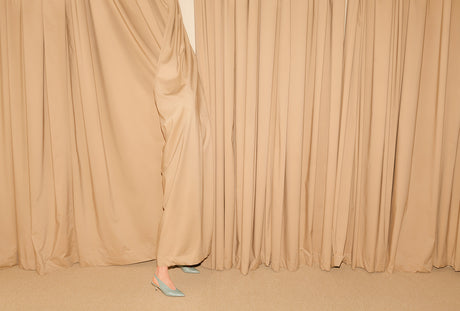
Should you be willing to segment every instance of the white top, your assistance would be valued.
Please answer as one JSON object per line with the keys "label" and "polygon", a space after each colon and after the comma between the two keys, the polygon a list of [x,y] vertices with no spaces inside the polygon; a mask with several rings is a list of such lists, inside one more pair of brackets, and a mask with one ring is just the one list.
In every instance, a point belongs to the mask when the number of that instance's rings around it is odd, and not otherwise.
{"label": "white top", "polygon": [[196,51],[195,48],[195,31],[194,10],[194,0],[179,0],[179,5],[180,5],[183,18],[184,25],[186,29],[188,36],[190,42],[194,51]]}

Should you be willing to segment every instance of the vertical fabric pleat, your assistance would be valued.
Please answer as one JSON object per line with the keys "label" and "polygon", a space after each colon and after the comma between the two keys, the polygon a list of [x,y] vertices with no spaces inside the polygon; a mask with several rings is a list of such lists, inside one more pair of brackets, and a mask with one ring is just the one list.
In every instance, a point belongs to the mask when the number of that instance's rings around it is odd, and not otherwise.
{"label": "vertical fabric pleat", "polygon": [[34,2],[26,4],[21,1],[2,1],[1,56],[2,77],[1,81],[2,97],[2,151],[1,208],[2,236],[0,265],[10,265],[19,263],[21,267],[40,271],[59,266],[67,266],[77,260],[73,211],[71,151],[74,147],[71,134],[71,106],[62,104],[69,101],[68,63],[65,48],[67,40],[66,36],[65,3],[61,1]]}
{"label": "vertical fabric pleat", "polygon": [[[169,161],[180,153],[172,147],[167,158],[163,156],[164,137],[158,112],[165,116],[170,132],[200,149],[200,142],[212,142],[210,132],[201,133],[200,123],[189,121],[190,127],[200,129],[195,133],[177,133],[178,123],[156,106],[155,82],[160,54],[165,51],[165,26],[174,23],[177,29],[170,34],[171,40],[182,40],[189,47],[185,32],[177,31],[182,23],[176,0],[101,1],[73,0],[30,1],[0,0],[0,196],[0,266],[17,265],[43,273],[78,262],[82,265],[128,264],[157,258],[159,239],[178,247],[193,239],[195,244],[188,243],[192,249],[211,234],[211,229],[196,226],[195,233],[178,230],[185,238],[182,244],[175,242],[170,235],[159,236],[164,203],[162,174],[174,181],[178,180],[174,194],[187,213],[200,217],[202,200],[200,176],[185,176],[173,167],[166,175],[162,170],[162,160]],[[176,88],[183,87],[196,88],[198,83],[179,68],[164,67],[178,76],[171,85]],[[189,103],[185,110],[192,117],[198,99],[188,91],[181,98]],[[189,56],[181,60],[183,66],[196,69],[196,65]],[[213,165],[210,158],[204,164],[191,159],[191,163],[198,168]],[[209,249],[207,241],[202,250],[194,250],[204,257]],[[212,195],[206,197],[208,214],[212,203]],[[195,186],[179,196],[187,183]],[[208,123],[207,114],[202,112],[200,118]],[[169,57],[178,57],[179,51],[173,50]],[[179,111],[178,107],[170,106],[170,111]],[[213,224],[203,218],[206,226]],[[191,260],[183,254],[182,260]]]}
{"label": "vertical fabric pleat", "polygon": [[460,199],[459,174],[460,118],[459,83],[460,1],[365,1],[361,0],[319,1],[288,1],[266,0],[219,1],[195,0],[197,53],[207,98],[210,103],[216,142],[215,154],[216,202],[214,238],[210,256],[204,264],[217,269],[239,268],[244,274],[264,263],[276,270],[284,268],[293,270],[304,264],[317,265],[326,271],[345,263],[371,271],[429,271],[434,267],[452,266],[456,270],[460,269],[458,252]]}
{"label": "vertical fabric pleat", "polygon": [[[314,264],[327,271],[344,263],[371,271],[429,271],[434,267],[460,267],[460,60],[460,1],[294,0],[195,0],[198,64],[186,39],[176,0],[97,1],[81,0],[0,0],[0,266],[17,265],[43,273],[78,262],[82,265],[126,264],[157,258],[158,244],[163,243],[162,264],[199,260],[210,252],[203,265],[215,269],[238,268],[245,274],[263,264],[279,270]],[[181,206],[197,226],[186,227],[176,216],[161,217]],[[188,254],[179,260],[168,254]],[[201,142],[203,148],[196,148],[192,140]],[[189,233],[183,240],[179,233]]]}

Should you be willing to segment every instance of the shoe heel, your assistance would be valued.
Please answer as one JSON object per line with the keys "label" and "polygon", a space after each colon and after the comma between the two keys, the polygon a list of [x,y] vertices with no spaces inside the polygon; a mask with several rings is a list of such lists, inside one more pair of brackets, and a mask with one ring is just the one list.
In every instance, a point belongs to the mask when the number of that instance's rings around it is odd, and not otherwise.
{"label": "shoe heel", "polygon": [[155,279],[156,279],[159,284],[159,286],[157,286],[152,280],[151,283],[154,286],[155,290],[159,290],[164,294],[167,296],[174,297],[181,297],[185,296],[184,293],[183,293],[177,288],[174,290],[171,289],[166,285],[154,274]]}

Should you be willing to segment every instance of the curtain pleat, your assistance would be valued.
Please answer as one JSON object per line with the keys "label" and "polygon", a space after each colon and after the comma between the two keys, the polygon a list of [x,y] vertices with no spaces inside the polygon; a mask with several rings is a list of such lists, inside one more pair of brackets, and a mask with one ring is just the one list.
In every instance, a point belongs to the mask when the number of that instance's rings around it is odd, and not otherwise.
{"label": "curtain pleat", "polygon": [[[317,265],[325,271],[344,263],[371,271],[429,271],[434,267],[450,266],[460,271],[460,60],[460,0],[393,0],[389,1],[365,0],[229,0],[225,1],[195,0],[197,54],[204,94],[194,79],[193,92],[194,99],[204,97],[212,127],[202,140],[213,149],[213,155],[202,163],[207,172],[202,195],[205,218],[214,215],[211,224],[204,220],[203,237],[212,234],[210,254],[202,265],[214,269],[238,268],[245,274],[263,264],[273,268],[294,270],[303,265]],[[78,262],[82,265],[127,264],[156,258],[163,199],[161,168],[164,139],[156,109],[154,82],[167,23],[171,5],[174,0],[99,1],[79,0],[0,0],[0,267],[16,265],[43,273]],[[177,59],[165,52],[175,65],[162,72],[167,79],[179,71],[196,72],[188,52]],[[183,27],[176,27],[182,36],[171,37],[171,47],[183,45]],[[182,75],[171,83],[182,83]]]}
{"label": "curtain pleat", "polygon": [[0,222],[0,266],[16,265],[43,273],[78,262],[83,266],[94,265],[125,264],[154,259],[156,255],[159,223],[162,215],[163,196],[161,171],[163,138],[155,105],[153,81],[168,13],[168,3],[161,1],[65,1],[61,0],[31,1],[1,0],[0,5]]}
{"label": "curtain pleat", "polygon": [[204,265],[217,269],[239,268],[244,274],[264,263],[276,270],[284,268],[294,270],[303,264],[317,265],[325,271],[345,263],[371,271],[429,271],[434,267],[452,266],[456,270],[460,269],[458,256],[460,195],[459,155],[460,111],[459,91],[460,75],[458,56],[460,40],[460,1],[365,1],[361,0],[317,1],[242,0],[222,1],[195,0],[197,51],[201,75],[212,110],[213,128],[216,136],[215,159],[216,210],[213,248]]}

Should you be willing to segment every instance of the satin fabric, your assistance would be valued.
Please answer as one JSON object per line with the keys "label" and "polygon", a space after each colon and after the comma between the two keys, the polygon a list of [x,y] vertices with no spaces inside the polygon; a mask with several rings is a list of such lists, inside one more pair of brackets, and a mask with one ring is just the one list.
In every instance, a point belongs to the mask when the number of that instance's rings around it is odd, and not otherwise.
{"label": "satin fabric", "polygon": [[216,215],[213,247],[206,263],[212,269],[228,269],[234,266],[245,274],[263,264],[273,268],[294,270],[303,265],[315,265],[327,271],[344,263],[371,271],[429,271],[434,267],[452,266],[456,270],[460,270],[460,60],[460,1],[360,0],[230,0],[226,1],[196,0],[196,48],[207,99],[213,103],[211,117],[216,138]]}
{"label": "satin fabric", "polygon": [[18,265],[43,273],[78,262],[82,265],[124,264],[155,259],[158,265],[197,264],[208,255],[211,242],[213,202],[209,167],[213,162],[209,152],[212,143],[206,104],[202,96],[195,57],[183,27],[179,6],[176,0],[100,1],[78,0],[15,1],[1,0],[0,5],[1,96],[0,125],[0,266]]}

